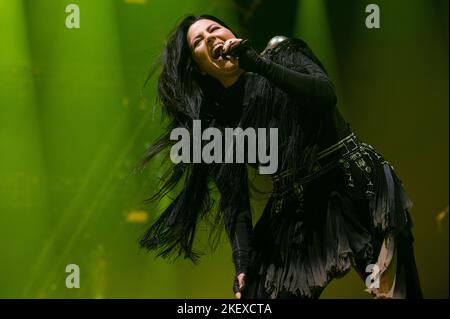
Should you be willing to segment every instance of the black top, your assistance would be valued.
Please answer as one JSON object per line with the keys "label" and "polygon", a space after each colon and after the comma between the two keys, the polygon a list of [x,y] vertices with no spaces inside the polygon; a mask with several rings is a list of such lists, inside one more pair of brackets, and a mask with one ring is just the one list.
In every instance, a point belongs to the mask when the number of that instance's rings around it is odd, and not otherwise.
{"label": "black top", "polygon": [[[349,125],[344,119],[336,106],[337,101],[334,86],[323,69],[309,57],[302,53],[303,67],[307,73],[298,72],[258,55],[252,56],[251,47],[246,49],[251,51],[241,52],[239,65],[244,60],[245,70],[250,71],[241,75],[237,82],[227,88],[219,85],[215,88],[213,102],[208,104],[204,111],[206,116],[214,119],[219,126],[228,127],[235,127],[239,125],[242,116],[244,99],[244,95],[249,93],[245,91],[247,82],[256,77],[262,76],[267,79],[278,88],[282,90],[293,99],[301,100],[307,98],[310,102],[304,105],[320,115],[321,119],[324,123],[323,130],[320,135],[318,143],[321,149],[333,144],[350,133]],[[244,57],[245,53],[252,58]]]}
{"label": "black top", "polygon": [[[215,90],[214,101],[205,108],[205,115],[214,121],[218,127],[236,127],[243,123],[243,113],[248,112],[247,118],[257,117],[258,105],[255,105],[256,110],[245,110],[247,97],[253,95],[250,82],[255,82],[261,77],[269,80],[270,84],[283,91],[290,99],[301,102],[304,109],[305,114],[313,114],[318,121],[307,121],[301,124],[304,136],[317,139],[314,143],[318,145],[319,150],[328,147],[350,133],[349,127],[336,107],[337,100],[334,86],[321,66],[314,62],[312,58],[301,52],[296,52],[300,57],[303,72],[296,71],[257,54],[248,42],[244,42],[238,53],[240,67],[249,72],[243,74],[238,81],[228,88],[220,87]],[[233,256],[237,274],[246,272],[249,262],[249,255],[251,248],[252,227],[250,206],[248,196],[248,189],[241,191],[241,208],[233,221],[226,225],[232,246]],[[294,40],[286,40],[278,49],[289,46],[289,42]],[[316,135],[317,125],[321,126],[320,133]],[[290,138],[299,138],[297,135]],[[277,106],[273,105],[275,112]],[[303,103],[306,99],[309,103]],[[279,151],[283,153],[283,147]],[[254,124],[258,127],[255,119]]]}

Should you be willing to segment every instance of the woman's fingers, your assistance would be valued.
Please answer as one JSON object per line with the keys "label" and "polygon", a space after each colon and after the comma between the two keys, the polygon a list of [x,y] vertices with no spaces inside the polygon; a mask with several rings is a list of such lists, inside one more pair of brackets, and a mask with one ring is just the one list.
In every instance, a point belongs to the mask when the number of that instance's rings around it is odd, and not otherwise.
{"label": "woman's fingers", "polygon": [[242,39],[232,38],[234,39],[229,39],[224,42],[223,50],[223,54],[227,55],[230,51],[232,47],[242,41]]}
{"label": "woman's fingers", "polygon": [[241,291],[245,288],[246,280],[246,276],[244,273],[240,273],[237,277],[237,282],[239,291],[235,292],[235,298],[237,299],[241,299],[242,295]]}
{"label": "woman's fingers", "polygon": [[246,275],[244,273],[240,273],[242,274],[239,274],[237,278],[238,278],[239,288],[241,290],[245,287]]}

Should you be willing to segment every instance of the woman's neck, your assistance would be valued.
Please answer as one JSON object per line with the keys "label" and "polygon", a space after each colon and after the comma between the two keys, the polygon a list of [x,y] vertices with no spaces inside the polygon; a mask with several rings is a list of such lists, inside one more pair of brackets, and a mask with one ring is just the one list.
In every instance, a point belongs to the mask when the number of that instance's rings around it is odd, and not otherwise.
{"label": "woman's neck", "polygon": [[239,69],[239,71],[232,75],[227,77],[224,77],[219,80],[224,87],[227,88],[231,87],[233,85],[237,82],[244,72],[243,70]]}

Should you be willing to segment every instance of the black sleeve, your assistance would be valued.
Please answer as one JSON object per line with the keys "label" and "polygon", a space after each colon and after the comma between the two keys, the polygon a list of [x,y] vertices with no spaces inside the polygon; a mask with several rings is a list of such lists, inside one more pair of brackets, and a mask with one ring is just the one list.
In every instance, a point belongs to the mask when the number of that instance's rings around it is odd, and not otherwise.
{"label": "black sleeve", "polygon": [[313,100],[315,105],[323,111],[331,110],[337,104],[337,99],[334,86],[323,71],[312,61],[308,57],[304,56],[304,65],[309,75],[295,71],[262,57],[255,51],[248,40],[243,40],[233,51],[238,57],[239,61],[239,65],[243,70],[254,72],[262,75],[271,81],[277,86],[291,96],[301,98],[307,97]]}
{"label": "black sleeve", "polygon": [[252,219],[247,189],[239,194],[240,203],[235,215],[236,216],[229,216],[226,220],[225,226],[231,244],[233,259],[235,265],[236,275],[247,272],[250,261],[250,257],[252,237]]}
{"label": "black sleeve", "polygon": [[231,245],[233,261],[235,266],[235,278],[233,288],[234,292],[240,291],[237,285],[236,277],[241,273],[247,274],[250,263],[250,259],[252,250],[252,237],[253,229],[248,187],[248,177],[246,164],[221,164],[213,175],[215,182],[220,194],[220,210],[223,215],[225,229]]}

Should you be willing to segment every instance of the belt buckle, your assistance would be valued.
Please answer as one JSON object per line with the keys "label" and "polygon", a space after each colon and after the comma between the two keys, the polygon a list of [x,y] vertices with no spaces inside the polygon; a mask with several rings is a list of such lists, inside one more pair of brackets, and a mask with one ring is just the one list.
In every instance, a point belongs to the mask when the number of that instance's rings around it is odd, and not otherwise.
{"label": "belt buckle", "polygon": [[345,153],[342,154],[344,157],[348,155],[354,151],[358,149],[358,144],[353,137],[352,138],[348,140],[344,140],[343,143],[344,148],[345,146]]}

